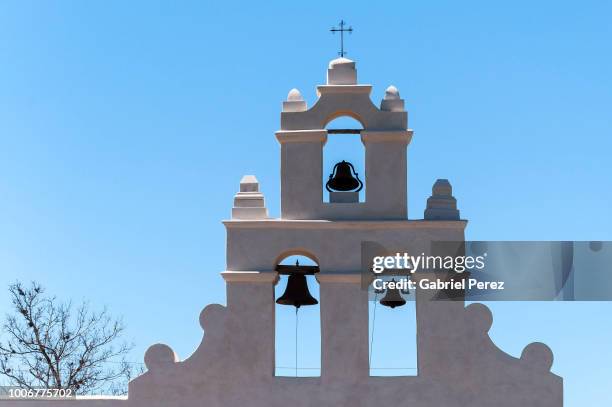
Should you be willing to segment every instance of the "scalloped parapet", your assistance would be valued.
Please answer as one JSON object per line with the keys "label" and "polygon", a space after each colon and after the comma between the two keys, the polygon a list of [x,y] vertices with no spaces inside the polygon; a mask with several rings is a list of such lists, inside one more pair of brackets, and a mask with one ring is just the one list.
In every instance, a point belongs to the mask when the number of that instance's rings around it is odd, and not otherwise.
{"label": "scalloped parapet", "polygon": [[[273,320],[256,318],[260,302],[270,294],[277,277],[271,273],[243,272],[224,272],[228,286],[228,306],[208,305],[200,315],[200,323],[205,332],[200,347],[182,363],[168,346],[159,344],[153,345],[144,356],[150,370],[130,383],[129,407],[187,406],[192,405],[225,406],[240,405],[240,400],[249,400],[249,405],[257,407],[283,407],[289,399],[295,407],[318,405],[341,404],[363,407],[380,404],[391,404],[400,400],[405,405],[423,406],[455,405],[475,407],[515,407],[519,405],[549,407],[562,407],[562,379],[550,372],[553,359],[551,350],[541,342],[526,345],[520,358],[511,357],[495,346],[488,333],[493,323],[492,314],[486,305],[475,303],[464,308],[463,301],[424,301],[417,311],[420,325],[417,341],[419,349],[419,376],[395,377],[373,377],[346,369],[338,370],[339,376],[326,374],[325,367],[320,378],[296,378],[274,377],[272,371],[260,368],[265,365],[272,368],[273,336]],[[344,274],[335,279],[333,275],[319,274],[320,283],[340,287],[353,284],[358,286],[360,279]],[[417,290],[416,296],[424,294]]]}

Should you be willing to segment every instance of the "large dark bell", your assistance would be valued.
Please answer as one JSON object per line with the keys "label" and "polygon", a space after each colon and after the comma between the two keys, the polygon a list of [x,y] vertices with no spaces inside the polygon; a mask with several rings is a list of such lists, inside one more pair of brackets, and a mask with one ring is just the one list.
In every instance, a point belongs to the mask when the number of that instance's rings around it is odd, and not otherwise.
{"label": "large dark bell", "polygon": [[396,289],[387,289],[386,295],[380,300],[380,304],[392,308],[402,306],[406,304],[406,300],[402,296],[399,289],[395,288]]}
{"label": "large dark bell", "polygon": [[276,304],[286,305],[290,305],[298,308],[302,306],[315,305],[319,302],[309,293],[306,277],[305,275],[296,273],[289,275],[286,289],[283,295],[276,300]]}
{"label": "large dark bell", "polygon": [[362,189],[363,185],[354,169],[352,164],[343,160],[335,165],[333,170],[326,185],[326,189],[329,191],[353,191],[357,192]]}

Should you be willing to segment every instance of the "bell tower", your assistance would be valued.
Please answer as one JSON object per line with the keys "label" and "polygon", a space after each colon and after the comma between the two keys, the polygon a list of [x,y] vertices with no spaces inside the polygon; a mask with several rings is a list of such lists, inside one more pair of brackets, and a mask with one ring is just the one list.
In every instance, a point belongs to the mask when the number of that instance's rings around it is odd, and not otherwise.
{"label": "bell tower", "polygon": [[[312,108],[308,108],[299,91],[294,89],[289,93],[281,114],[281,129],[275,133],[281,147],[281,219],[314,219],[329,220],[352,219],[379,219],[398,220],[407,219],[407,148],[413,133],[408,127],[407,112],[396,88],[392,86],[388,88],[379,108],[373,104],[370,98],[372,86],[357,84],[357,73],[354,61],[341,57],[330,62],[327,74],[327,84],[316,87],[318,99]],[[365,179],[366,193],[365,202],[358,202],[354,199],[342,199],[339,193],[337,199],[332,195],[330,202],[324,202],[323,194],[327,192],[323,185],[323,147],[327,141],[328,131],[324,129],[329,122],[341,116],[348,116],[360,122],[363,128],[357,135],[365,147]]]}
{"label": "bell tower", "polygon": [[[226,229],[226,269],[220,273],[226,284],[227,305],[210,304],[199,315],[205,338],[194,353],[182,362],[168,345],[154,344],[145,355],[148,372],[129,383],[129,406],[165,407],[171,405],[243,406],[246,399],[254,407],[283,407],[289,403],[297,407],[343,405],[361,407],[394,404],[424,407],[448,405],[514,407],[518,405],[562,407],[562,379],[550,372],[553,352],[541,342],[527,345],[519,358],[505,353],[494,344],[488,333],[494,319],[485,304],[465,305],[462,294],[449,301],[437,301],[438,291],[417,289],[409,295],[416,300],[416,348],[418,371],[416,376],[370,377],[368,338],[368,291],[363,286],[364,246],[373,244],[390,252],[431,253],[436,242],[463,242],[467,221],[462,219],[449,180],[443,179],[434,182],[430,198],[422,197],[425,209],[423,218],[407,219],[407,149],[412,137],[404,104],[397,89],[390,85],[378,107],[370,100],[371,86],[358,84],[355,62],[341,56],[328,64],[326,84],[317,87],[317,100],[310,109],[299,91],[292,89],[283,105],[276,138],[280,144],[281,216],[270,217],[256,176],[244,176],[234,200],[231,218],[223,222]],[[275,377],[275,307],[277,303],[288,306],[319,304],[321,327],[321,377]],[[348,135],[358,137],[365,149],[365,168],[359,171],[340,161],[327,184],[323,182],[323,148],[330,132],[325,126],[339,116],[348,116],[360,122],[363,128]],[[281,265],[281,260],[296,255],[308,257],[315,266]],[[304,287],[305,275],[314,275],[319,286],[319,298],[313,298]],[[284,295],[275,299],[274,286],[287,275],[292,278]],[[365,183],[365,202],[359,202],[353,193]],[[402,298],[384,298],[400,307]],[[326,193],[335,193],[327,203],[323,198]],[[409,278],[418,281],[424,276],[416,273]],[[398,349],[410,345],[398,342]]]}

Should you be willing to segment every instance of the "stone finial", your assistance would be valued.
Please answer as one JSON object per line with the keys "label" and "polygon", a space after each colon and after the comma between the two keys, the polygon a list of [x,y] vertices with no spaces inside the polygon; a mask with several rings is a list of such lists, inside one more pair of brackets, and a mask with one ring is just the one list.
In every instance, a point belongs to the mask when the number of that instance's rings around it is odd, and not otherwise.
{"label": "stone finial", "polygon": [[398,90],[395,86],[391,85],[386,89],[384,98],[381,102],[381,110],[386,111],[392,111],[396,112],[405,110],[404,105],[404,100],[400,98],[400,95]]}
{"label": "stone finial", "polygon": [[355,61],[343,57],[331,60],[327,73],[327,85],[357,85],[357,77],[355,65]]}
{"label": "stone finial", "polygon": [[298,112],[307,110],[307,105],[302,96],[299,90],[294,88],[288,93],[287,100],[283,102],[283,112]]}
{"label": "stone finial", "polygon": [[259,192],[259,185],[258,181],[254,175],[247,175],[243,176],[240,182],[240,192]]}
{"label": "stone finial", "polygon": [[427,201],[427,206],[424,215],[425,220],[459,220],[459,210],[457,210],[457,204],[456,200],[452,195],[452,187],[450,183],[447,179],[438,179],[434,184],[432,188],[432,194]]}
{"label": "stone finial", "polygon": [[268,214],[263,194],[259,190],[259,183],[254,175],[246,175],[241,179],[239,192],[235,196],[234,201],[234,205],[232,209],[232,219],[264,219],[268,217]]}
{"label": "stone finial", "polygon": [[162,370],[167,367],[170,366],[179,361],[178,355],[167,345],[159,343],[153,345],[149,347],[145,353],[144,359],[146,367],[150,371]]}
{"label": "stone finial", "polygon": [[452,196],[452,186],[448,180],[446,179],[438,179],[432,188],[432,194],[435,196]]}
{"label": "stone finial", "polygon": [[526,346],[523,350],[520,359],[534,370],[543,372],[547,372],[551,369],[554,359],[552,351],[545,343],[535,342]]}

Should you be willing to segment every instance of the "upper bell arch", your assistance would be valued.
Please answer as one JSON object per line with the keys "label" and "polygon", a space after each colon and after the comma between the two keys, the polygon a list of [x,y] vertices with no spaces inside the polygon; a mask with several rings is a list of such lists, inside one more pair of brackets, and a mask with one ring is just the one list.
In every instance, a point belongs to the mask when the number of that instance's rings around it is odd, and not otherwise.
{"label": "upper bell arch", "polygon": [[[394,220],[407,218],[407,162],[406,151],[413,133],[408,127],[408,117],[398,90],[393,86],[388,87],[378,107],[370,98],[373,86],[358,84],[354,62],[345,58],[338,58],[329,64],[326,84],[317,87],[317,99],[310,109],[298,90],[292,90],[283,104],[281,115],[281,129],[275,133],[281,147],[281,219],[357,220],[376,219]],[[343,116],[349,117],[359,122],[361,129],[347,129],[349,134],[359,133],[364,149],[364,163],[360,171],[365,175],[363,196],[356,200],[354,196],[336,196],[327,200],[326,190],[323,186],[323,148],[328,140],[328,136],[344,129],[326,129],[329,123]]]}
{"label": "upper bell arch", "polygon": [[327,84],[316,87],[318,99],[309,110],[297,90],[292,90],[283,105],[283,110],[281,114],[281,131],[324,129],[330,121],[341,116],[351,116],[360,122],[365,130],[407,130],[407,114],[403,107],[403,102],[399,97],[397,90],[393,87],[396,92],[391,95],[397,101],[392,103],[385,102],[389,95],[385,96],[379,108],[371,101],[370,94],[373,86],[357,84],[355,62],[345,58],[339,58],[330,62],[327,77]]}
{"label": "upper bell arch", "polygon": [[343,110],[339,110],[334,112],[324,119],[324,123],[321,128],[327,128],[327,126],[335,120],[344,117],[349,117],[357,121],[363,127],[361,128],[366,128],[364,123],[364,119],[357,113],[352,111]]}
{"label": "upper bell arch", "polygon": [[359,121],[365,130],[390,130],[394,131],[407,129],[408,124],[406,111],[392,111],[382,110],[375,106],[370,98],[372,87],[368,85],[319,85],[317,89],[319,97],[315,104],[309,109],[301,111],[294,111],[284,110],[281,114],[281,131],[324,129],[329,122],[340,116],[349,116]]}
{"label": "upper bell arch", "polygon": [[294,247],[289,249],[283,250],[280,254],[275,257],[274,264],[276,265],[281,264],[282,261],[290,257],[295,256],[300,256],[305,257],[309,259],[316,264],[319,265],[319,260],[317,256],[312,253],[314,252],[304,248]]}

